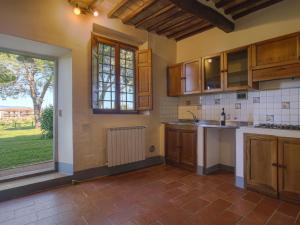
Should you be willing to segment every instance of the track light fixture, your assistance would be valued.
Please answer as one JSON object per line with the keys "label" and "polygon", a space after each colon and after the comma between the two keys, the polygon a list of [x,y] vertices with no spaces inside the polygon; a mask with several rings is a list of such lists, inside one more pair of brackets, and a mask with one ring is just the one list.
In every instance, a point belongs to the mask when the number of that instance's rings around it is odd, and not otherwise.
{"label": "track light fixture", "polygon": [[[92,7],[92,5],[87,4],[84,2],[77,0],[69,0],[70,5],[74,6],[73,13],[78,16],[82,14],[86,15],[89,14],[94,16],[95,17],[99,16],[99,12]],[[96,1],[93,1],[93,5],[95,2]]]}

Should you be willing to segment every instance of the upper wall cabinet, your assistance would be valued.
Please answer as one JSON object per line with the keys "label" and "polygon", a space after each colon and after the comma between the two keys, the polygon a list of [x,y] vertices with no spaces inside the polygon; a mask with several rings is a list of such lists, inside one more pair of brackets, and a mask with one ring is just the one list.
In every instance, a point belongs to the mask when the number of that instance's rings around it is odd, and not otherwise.
{"label": "upper wall cabinet", "polygon": [[240,48],[228,51],[223,53],[223,59],[224,64],[223,65],[224,85],[224,89],[230,91],[241,90],[245,90],[251,88],[255,87],[254,86],[252,82],[251,63],[251,48],[249,47],[242,47],[244,48]]}
{"label": "upper wall cabinet", "polygon": [[202,89],[205,93],[222,91],[223,89],[223,76],[221,71],[223,58],[222,54],[219,54],[211,56],[202,58]]}
{"label": "upper wall cabinet", "polygon": [[182,82],[181,81],[183,77],[183,65],[184,64],[180,63],[168,67],[167,80],[167,95],[171,97],[174,97],[179,96],[183,94]]}
{"label": "upper wall cabinet", "polygon": [[252,63],[253,77],[253,81],[263,81],[270,80],[287,78],[291,77],[300,76],[300,71],[299,34],[297,33],[257,43],[252,45]]}
{"label": "upper wall cabinet", "polygon": [[199,60],[192,60],[194,61],[185,62],[183,65],[183,74],[182,85],[184,89],[184,91],[183,89],[184,94],[190,94],[201,93],[201,61]]}

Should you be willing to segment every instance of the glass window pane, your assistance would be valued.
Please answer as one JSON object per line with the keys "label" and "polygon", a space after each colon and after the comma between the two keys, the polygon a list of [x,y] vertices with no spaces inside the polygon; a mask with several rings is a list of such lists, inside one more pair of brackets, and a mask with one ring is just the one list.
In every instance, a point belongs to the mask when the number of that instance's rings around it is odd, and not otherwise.
{"label": "glass window pane", "polygon": [[131,69],[126,69],[126,76],[133,77],[134,75],[134,71]]}
{"label": "glass window pane", "polygon": [[122,93],[126,93],[126,85],[122,84],[120,86],[120,92]]}
{"label": "glass window pane", "polygon": [[126,60],[121,59],[120,62],[120,66],[124,68],[126,67]]}
{"label": "glass window pane", "polygon": [[127,102],[127,110],[134,110],[134,103],[132,102]]}
{"label": "glass window pane", "polygon": [[133,67],[133,61],[126,61],[126,68],[128,68],[132,69]]}
{"label": "glass window pane", "polygon": [[121,102],[120,105],[120,109],[122,110],[126,110],[127,108],[126,102]]}
{"label": "glass window pane", "polygon": [[121,93],[121,99],[120,97],[121,101],[126,101],[126,94],[122,93]]}
{"label": "glass window pane", "polygon": [[127,92],[133,94],[134,92],[134,86],[127,86]]}
{"label": "glass window pane", "polygon": [[135,95],[131,94],[127,94],[127,101],[133,102],[134,101],[134,97],[133,96]]}

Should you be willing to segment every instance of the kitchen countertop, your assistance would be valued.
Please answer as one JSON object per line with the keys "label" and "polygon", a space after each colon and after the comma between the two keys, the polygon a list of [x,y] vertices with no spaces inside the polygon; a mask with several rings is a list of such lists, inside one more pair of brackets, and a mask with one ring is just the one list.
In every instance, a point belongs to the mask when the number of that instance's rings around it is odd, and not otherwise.
{"label": "kitchen countertop", "polygon": [[199,122],[189,121],[180,121],[166,122],[164,123],[169,125],[184,126],[189,126],[200,127],[209,128],[228,129],[237,129],[241,127],[242,126],[249,126],[249,123],[247,122],[242,122],[228,121],[225,126],[221,126],[219,121],[209,120],[200,120]]}

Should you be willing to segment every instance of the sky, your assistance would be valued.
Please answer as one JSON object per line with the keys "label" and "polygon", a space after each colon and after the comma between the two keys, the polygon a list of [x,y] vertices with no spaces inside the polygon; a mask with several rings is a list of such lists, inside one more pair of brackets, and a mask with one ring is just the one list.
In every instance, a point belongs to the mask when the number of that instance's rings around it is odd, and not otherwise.
{"label": "sky", "polygon": [[[8,98],[5,100],[4,100],[0,98],[0,107],[7,106],[13,106],[24,107],[28,107],[33,108],[33,106],[32,99],[29,97],[31,96],[26,96],[22,97],[18,97],[17,99],[12,98]],[[44,96],[44,101],[42,107],[43,108],[47,107],[45,106],[53,105],[53,91],[52,89],[47,91],[45,97]]]}

